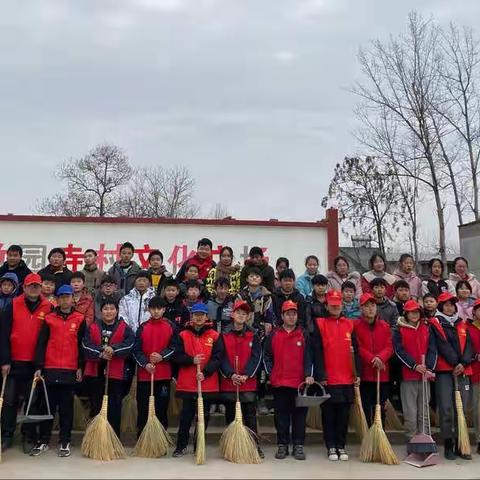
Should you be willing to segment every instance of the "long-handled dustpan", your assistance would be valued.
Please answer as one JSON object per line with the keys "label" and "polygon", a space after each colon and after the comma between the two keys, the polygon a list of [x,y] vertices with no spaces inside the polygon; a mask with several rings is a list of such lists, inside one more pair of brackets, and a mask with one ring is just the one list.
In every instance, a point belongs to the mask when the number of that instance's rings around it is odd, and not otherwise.
{"label": "long-handled dustpan", "polygon": [[[23,415],[17,417],[17,423],[35,423],[43,421],[53,420],[54,418],[51,413],[48,395],[46,385],[44,378],[42,376],[38,377],[34,377],[27,406]],[[31,414],[30,411],[32,402],[34,395],[35,389],[38,382],[42,382],[45,399],[47,414]]]}
{"label": "long-handled dustpan", "polygon": [[[431,435],[430,416],[429,406],[425,404],[427,399],[427,389],[429,386],[425,373],[422,377],[422,433],[414,436],[407,445],[408,456],[405,458],[404,462],[408,464],[419,468],[436,465],[440,462],[436,443]],[[425,364],[425,358],[423,355],[422,359],[422,363]],[[425,422],[427,425],[427,433],[425,430]]]}

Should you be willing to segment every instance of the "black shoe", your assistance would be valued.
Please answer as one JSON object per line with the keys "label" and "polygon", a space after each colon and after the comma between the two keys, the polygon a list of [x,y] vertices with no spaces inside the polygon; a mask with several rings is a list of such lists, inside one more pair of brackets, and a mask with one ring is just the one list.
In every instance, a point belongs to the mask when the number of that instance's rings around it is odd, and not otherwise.
{"label": "black shoe", "polygon": [[265,457],[265,455],[261,448],[258,445],[257,450],[258,454],[261,459],[264,459]]}
{"label": "black shoe", "polygon": [[452,439],[446,439],[444,443],[444,455],[445,459],[450,460],[455,460],[456,456],[454,451],[454,447]]}
{"label": "black shoe", "polygon": [[70,444],[71,443],[62,443],[60,446],[58,453],[58,457],[64,458],[62,457],[68,457],[71,455]]}
{"label": "black shoe", "polygon": [[172,457],[176,458],[181,457],[187,454],[187,449],[185,448],[178,448],[173,452]]}
{"label": "black shoe", "polygon": [[3,452],[8,449],[12,447],[13,443],[13,438],[11,437],[4,437],[2,440],[1,447],[1,451]]}
{"label": "black shoe", "polygon": [[289,450],[287,445],[278,445],[278,449],[275,455],[275,458],[278,459],[285,459],[289,454]]}
{"label": "black shoe", "polygon": [[34,447],[35,447],[36,442],[33,441],[29,439],[23,439],[22,444],[23,449],[23,453],[29,455]]}
{"label": "black shoe", "polygon": [[305,456],[303,445],[294,445],[293,450],[293,455],[296,460],[305,460],[306,458],[306,454]]}

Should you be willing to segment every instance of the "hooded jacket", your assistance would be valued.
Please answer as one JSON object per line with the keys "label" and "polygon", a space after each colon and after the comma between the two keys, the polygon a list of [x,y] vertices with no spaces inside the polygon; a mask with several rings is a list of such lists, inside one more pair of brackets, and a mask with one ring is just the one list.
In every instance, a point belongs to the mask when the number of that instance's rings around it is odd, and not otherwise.
{"label": "hooded jacket", "polygon": [[4,280],[9,280],[14,286],[12,293],[8,295],[3,295],[0,291],[0,311],[4,310],[11,304],[13,300],[18,294],[19,285],[17,275],[11,271],[4,274],[0,277],[0,284]]}
{"label": "hooded jacket", "polygon": [[410,290],[410,295],[416,299],[421,298],[422,294],[422,282],[418,275],[413,271],[407,274],[399,269],[396,269],[393,274],[396,280],[403,280],[407,282],[409,286]]}
{"label": "hooded jacket", "polygon": [[275,274],[274,269],[269,265],[267,260],[264,257],[261,265],[254,265],[251,258],[247,258],[245,261],[245,264],[241,271],[240,278],[240,286],[243,290],[247,285],[247,279],[250,272],[253,268],[258,268],[262,273],[262,285],[270,292],[274,292]]}
{"label": "hooded jacket", "polygon": [[142,294],[135,288],[134,288],[120,300],[119,309],[119,315],[129,326],[135,334],[140,325],[145,322],[150,318],[150,314],[148,310],[148,304],[151,298],[155,296],[156,292],[152,287],[150,287]]}
{"label": "hooded jacket", "polygon": [[134,261],[131,262],[129,269],[126,274],[118,261],[113,264],[113,265],[108,271],[108,275],[112,277],[115,281],[118,290],[123,292],[123,294],[127,294],[134,288],[135,280],[137,275],[141,270],[140,266]]}
{"label": "hooded jacket", "polygon": [[472,288],[472,297],[476,298],[480,298],[480,283],[474,274],[468,273],[467,277],[465,278],[460,277],[457,273],[450,273],[449,276],[448,283],[450,288],[450,292],[455,295],[456,293],[456,287],[457,283],[461,280],[465,280],[469,282]]}
{"label": "hooded jacket", "polygon": [[17,283],[19,284],[19,288],[17,294],[20,295],[23,291],[23,283],[26,276],[31,273],[31,271],[23,260],[21,260],[18,265],[14,269],[10,269],[7,262],[4,262],[0,269],[0,276],[4,276],[3,275],[8,272],[13,273],[17,276]]}
{"label": "hooded jacket", "polygon": [[331,271],[326,274],[328,281],[329,289],[334,289],[340,291],[342,286],[346,281],[350,281],[355,285],[356,289],[355,293],[355,297],[359,299],[363,292],[362,287],[361,276],[357,271],[349,272],[346,278],[341,278],[335,271]]}

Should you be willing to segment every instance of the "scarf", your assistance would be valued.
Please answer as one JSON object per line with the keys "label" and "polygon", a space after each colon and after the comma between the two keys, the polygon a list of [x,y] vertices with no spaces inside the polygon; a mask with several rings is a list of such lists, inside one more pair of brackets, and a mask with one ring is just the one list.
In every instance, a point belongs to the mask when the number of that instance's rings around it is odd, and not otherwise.
{"label": "scarf", "polygon": [[448,316],[445,314],[438,311],[436,312],[443,317],[451,326],[454,326],[455,323],[458,319],[458,313],[456,313],[452,316]]}
{"label": "scarf", "polygon": [[235,274],[238,270],[239,269],[239,265],[235,265],[225,266],[220,262],[216,265],[215,270],[215,280],[219,279],[220,278],[225,278],[229,279],[231,275]]}

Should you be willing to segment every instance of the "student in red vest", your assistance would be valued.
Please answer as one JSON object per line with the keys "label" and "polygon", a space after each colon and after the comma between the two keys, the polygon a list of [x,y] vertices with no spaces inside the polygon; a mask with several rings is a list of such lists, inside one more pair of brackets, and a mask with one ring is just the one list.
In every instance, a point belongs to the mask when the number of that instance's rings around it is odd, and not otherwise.
{"label": "student in red vest", "polygon": [[472,308],[473,318],[468,325],[468,330],[471,338],[473,354],[472,369],[472,375],[471,377],[472,389],[473,417],[477,444],[477,453],[480,454],[480,411],[479,413],[480,403],[480,307],[480,299],[477,299]]}
{"label": "student in red vest", "polygon": [[298,460],[305,460],[304,446],[307,408],[296,406],[297,388],[304,382],[310,386],[314,381],[308,334],[298,324],[298,306],[293,301],[287,300],[282,304],[282,325],[274,329],[266,339],[264,347],[264,363],[266,371],[270,378],[274,399],[274,417],[278,448],[274,458],[283,459],[289,455],[290,437],[293,444],[293,457]]}
{"label": "student in red vest", "polygon": [[331,398],[322,405],[322,419],[324,436],[329,460],[334,461],[348,461],[348,455],[345,449],[348,428],[350,408],[354,398],[354,383],[360,383],[360,378],[356,376],[356,372],[360,372],[360,364],[358,354],[358,348],[353,321],[342,316],[342,294],[336,290],[329,290],[327,294],[328,317],[316,319],[312,342],[315,362],[315,379],[325,385]]}
{"label": "student in red vest", "polygon": [[[182,410],[180,416],[176,447],[172,457],[180,457],[185,455],[189,439],[189,432],[196,413],[197,403],[197,380],[201,381],[204,400],[205,426],[208,426],[209,415],[212,398],[217,396],[219,391],[219,383],[218,372],[224,353],[223,342],[219,333],[213,329],[212,324],[208,322],[208,307],[202,303],[198,303],[192,306],[191,313],[192,319],[180,333],[175,344],[175,352],[173,361],[179,366],[178,377],[176,388],[176,395],[183,399]],[[197,374],[197,365],[200,365],[201,372]]]}
{"label": "student in red vest", "polygon": [[[36,347],[40,330],[47,314],[51,312],[52,306],[50,302],[41,296],[41,286],[42,280],[40,275],[31,273],[26,276],[24,282],[24,293],[14,299],[11,305],[4,311],[0,326],[1,330],[1,347],[0,351],[2,370],[2,375],[8,375],[4,399],[2,415],[2,451],[12,446],[16,423],[17,411],[24,399],[28,399],[35,369],[34,362]],[[22,429],[24,453],[29,454],[32,449],[37,442],[36,424],[23,424]]]}
{"label": "student in red vest", "polygon": [[[71,433],[73,422],[73,402],[75,385],[82,380],[82,374],[83,354],[81,344],[85,329],[85,316],[74,309],[73,288],[69,285],[63,285],[57,290],[58,305],[53,312],[47,314],[39,335],[36,351],[35,363],[37,369],[35,376],[43,376],[46,381],[51,411],[54,416],[58,407],[60,428],[58,457],[70,457],[70,449]],[[39,456],[48,449],[52,431],[53,421],[40,422],[40,440],[31,452],[30,456]]]}
{"label": "student in red vest", "polygon": [[406,434],[409,441],[415,435],[422,432],[424,428],[428,431],[427,419],[422,417],[423,408],[428,408],[430,387],[426,392],[427,397],[423,399],[423,386],[422,375],[426,375],[427,379],[433,379],[433,372],[437,359],[436,345],[434,336],[426,319],[422,317],[421,306],[414,300],[408,300],[403,307],[404,315],[397,320],[397,325],[393,331],[393,339],[395,352],[402,365],[402,381],[400,387],[400,391]]}
{"label": "student in red vest", "polygon": [[92,323],[86,330],[82,344],[86,360],[84,374],[89,384],[90,400],[90,416],[94,418],[100,411],[104,392],[106,369],[108,364],[108,420],[118,436],[120,436],[122,401],[124,395],[128,372],[128,368],[126,360],[130,355],[135,342],[135,335],[132,330],[123,319],[118,317],[118,306],[113,299],[106,299],[101,308],[101,321]]}
{"label": "student in red vest", "polygon": [[[252,311],[247,301],[238,300],[233,304],[232,321],[229,327],[222,335],[225,350],[225,354],[220,369],[221,374],[220,381],[220,389],[225,400],[226,411],[225,415],[227,426],[234,420],[235,413],[236,387],[239,386],[241,407],[245,425],[257,434],[256,400],[257,380],[257,374],[262,358],[262,349],[260,339],[254,329],[246,324]],[[259,455],[264,458],[263,451],[258,447]]]}
{"label": "student in red vest", "polygon": [[164,317],[166,309],[166,301],[157,295],[149,300],[148,308],[150,315],[150,319],[143,323],[137,330],[133,355],[139,367],[137,373],[137,393],[138,417],[137,421],[138,437],[147,423],[151,375],[154,374],[154,387],[155,407],[156,415],[166,430],[168,426],[167,412],[170,394],[170,383],[172,376],[172,367],[170,361],[174,352],[174,338],[175,328],[174,324]]}
{"label": "student in red vest", "polygon": [[455,414],[454,387],[454,377],[456,377],[461,394],[464,410],[468,405],[468,397],[470,384],[469,377],[472,372],[471,365],[473,354],[467,323],[458,317],[456,306],[457,298],[449,292],[444,292],[438,298],[438,312],[436,317],[429,319],[435,335],[438,354],[438,359],[436,367],[436,384],[435,388],[439,413],[440,428],[445,444],[445,458],[452,461],[458,456],[466,460],[471,460],[471,455],[460,455],[455,441],[458,437],[456,421],[454,422]]}
{"label": "student in red vest", "polygon": [[382,409],[382,417],[384,421],[384,410],[389,391],[389,362],[393,354],[393,349],[390,325],[378,317],[375,297],[370,293],[365,293],[360,298],[360,307],[361,315],[358,321],[354,321],[354,330],[358,343],[358,350],[361,363],[361,382],[360,389],[363,407],[369,427],[372,423],[374,417],[377,393],[377,371],[380,370],[380,402]]}

